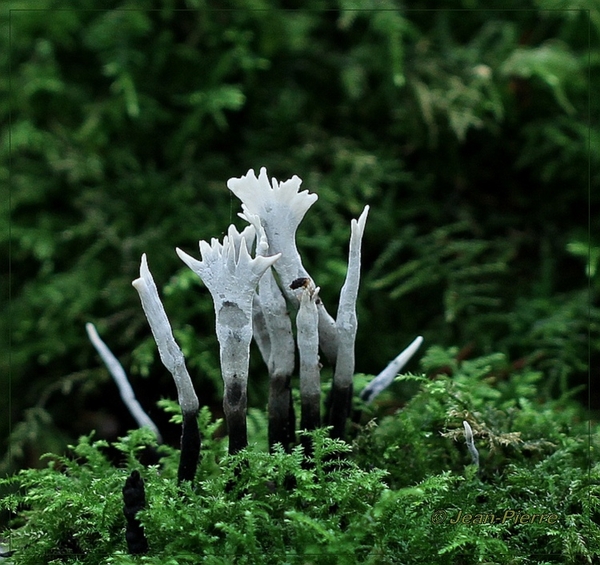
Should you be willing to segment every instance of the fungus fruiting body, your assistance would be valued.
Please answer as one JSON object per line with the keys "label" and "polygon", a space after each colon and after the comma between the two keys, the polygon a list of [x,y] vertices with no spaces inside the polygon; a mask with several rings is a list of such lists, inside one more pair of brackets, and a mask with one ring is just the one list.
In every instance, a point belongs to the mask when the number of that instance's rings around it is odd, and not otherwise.
{"label": "fungus fruiting body", "polygon": [[[274,267],[281,281],[281,287],[287,299],[298,305],[298,299],[293,292],[292,283],[298,279],[312,279],[304,267],[296,243],[296,234],[298,227],[308,210],[319,197],[306,191],[299,191],[302,180],[296,175],[284,182],[279,182],[274,178],[270,184],[264,166],[257,177],[252,169],[240,178],[230,178],[226,185],[242,202],[242,212],[240,216],[256,227],[257,220],[262,228],[271,254],[281,253],[281,258]],[[318,310],[320,334],[320,347],[332,364],[337,353],[337,334],[335,322],[321,301]]]}
{"label": "fungus fruiting body", "polygon": [[180,481],[185,480],[193,481],[200,452],[200,438],[197,421],[199,402],[185,364],[183,353],[174,338],[168,318],[159,297],[157,288],[148,266],[146,255],[143,253],[140,269],[140,277],[133,281],[132,285],[138,293],[158,349],[161,360],[172,375],[174,379],[183,416],[183,423],[181,443],[181,453],[178,477]]}
{"label": "fungus fruiting body", "polygon": [[352,220],[348,266],[346,278],[341,291],[336,321],[337,339],[337,347],[336,363],[333,382],[329,420],[333,427],[333,437],[343,438],[346,421],[351,409],[351,400],[353,389],[352,381],[355,367],[355,342],[358,324],[356,312],[356,304],[360,279],[361,253],[361,244],[369,209],[367,205],[358,220]]}
{"label": "fungus fruiting body", "polygon": [[318,350],[318,312],[316,304],[320,288],[314,288],[310,285],[301,289],[300,305],[296,319],[297,329],[297,336],[300,364],[301,429],[310,430],[320,427],[320,398],[321,394],[320,369]]}
{"label": "fungus fruiting body", "polygon": [[[300,190],[301,180],[297,175],[284,182],[268,179],[266,169],[261,167],[258,178],[252,169],[242,177],[229,179],[227,186],[242,202],[242,212],[238,215],[250,224],[241,232],[232,224],[222,240],[199,241],[200,261],[178,248],[177,255],[204,283],[213,300],[221,370],[224,386],[223,406],[229,435],[229,454],[235,454],[247,446],[247,396],[250,348],[253,337],[267,366],[269,377],[269,448],[281,443],[286,450],[295,443],[295,420],[292,392],[292,378],[298,361],[301,414],[300,427],[304,430],[314,430],[324,421],[332,426],[332,437],[343,438],[351,406],[355,365],[355,343],[358,326],[357,304],[361,264],[361,248],[369,206],[351,224],[347,274],[341,292],[335,320],[328,312],[319,295],[319,288],[304,267],[296,243],[296,232],[307,211],[317,200],[317,195]],[[193,480],[199,455],[200,441],[197,423],[199,404],[182,352],[176,342],[144,254],[141,260],[140,277],[132,283],[138,293],[163,363],[173,375],[184,420],[179,480]],[[99,338],[92,325],[87,325],[90,338],[112,372],[124,398],[140,425],[147,425],[159,433],[136,401],[122,369]],[[362,391],[361,398],[369,403],[392,382],[396,374],[420,346],[423,338],[419,337]],[[321,364],[320,351],[333,368],[333,380],[326,413],[321,416]]]}
{"label": "fungus fruiting body", "polygon": [[92,323],[86,323],[86,331],[91,342],[103,361],[117,385],[121,398],[136,421],[139,427],[146,427],[153,431],[156,435],[158,443],[162,443],[162,437],[156,425],[144,410],[135,396],[133,389],[121,364],[100,337],[95,327]]}
{"label": "fungus fruiting body", "polygon": [[422,337],[418,336],[411,344],[389,363],[387,367],[376,376],[363,390],[359,397],[368,404],[372,403],[376,397],[391,384],[400,371],[412,357],[418,349],[423,341]]}
{"label": "fungus fruiting body", "polygon": [[220,349],[220,361],[225,390],[223,404],[229,435],[229,453],[234,454],[247,446],[247,427],[246,423],[247,401],[247,387],[250,347],[253,334],[252,322],[254,293],[260,279],[268,269],[280,258],[280,253],[270,257],[257,256],[252,259],[248,247],[253,235],[253,228],[249,227],[240,234],[232,224],[222,243],[213,238],[210,245],[205,241],[200,241],[199,245],[202,258],[199,262],[178,248],[176,252],[189,268],[201,278],[213,298],[216,320],[216,331]]}

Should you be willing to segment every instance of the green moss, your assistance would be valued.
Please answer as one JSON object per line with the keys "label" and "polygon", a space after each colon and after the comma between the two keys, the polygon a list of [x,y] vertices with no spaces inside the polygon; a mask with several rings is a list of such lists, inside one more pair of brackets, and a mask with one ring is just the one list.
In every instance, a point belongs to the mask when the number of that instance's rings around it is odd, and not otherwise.
{"label": "green moss", "polygon": [[[265,418],[255,413],[248,450],[229,457],[224,441],[213,437],[220,424],[205,407],[198,417],[204,439],[202,458],[194,484],[177,484],[178,450],[155,445],[152,433],[136,429],[112,445],[83,436],[68,457],[48,456],[46,469],[24,470],[0,483],[0,487],[14,489],[1,503],[14,517],[8,533],[15,555],[7,562],[22,565],[45,563],[85,564],[186,563],[332,563],[424,563],[592,563],[600,557],[600,466],[597,455],[600,448],[600,428],[585,421],[582,409],[567,397],[551,402],[539,401],[536,384],[543,376],[527,369],[507,372],[504,356],[496,355],[458,362],[453,351],[432,347],[421,363],[429,375],[402,375],[399,381],[417,383],[419,387],[407,404],[390,415],[381,413],[385,403],[373,408],[367,422],[355,427],[351,444],[329,439],[326,428],[312,432],[314,455],[307,460],[300,445],[287,454],[278,446],[270,455],[264,447]],[[145,480],[147,507],[139,513],[150,548],[145,556],[128,556],[125,541],[121,490],[129,473],[136,468]],[[480,468],[473,466],[464,439],[462,420],[470,421],[480,458]],[[139,460],[150,445],[162,456],[158,465],[144,466]],[[160,402],[176,423],[182,420],[176,402]],[[451,374],[435,373],[440,364],[451,367]]]}

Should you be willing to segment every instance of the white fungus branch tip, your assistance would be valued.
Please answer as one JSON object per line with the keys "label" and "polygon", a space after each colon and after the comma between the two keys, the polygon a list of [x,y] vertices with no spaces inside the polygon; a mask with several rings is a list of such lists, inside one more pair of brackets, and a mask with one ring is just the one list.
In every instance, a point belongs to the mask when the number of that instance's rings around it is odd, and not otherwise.
{"label": "white fungus branch tip", "polygon": [[467,447],[471,455],[474,464],[478,467],[479,465],[479,454],[474,444],[473,433],[471,427],[467,421],[463,421],[463,424],[465,432],[465,438]]}
{"label": "white fungus branch tip", "polygon": [[132,286],[137,290],[159,352],[161,360],[173,377],[177,388],[179,403],[184,414],[190,414],[198,411],[199,403],[190,377],[186,367],[183,353],[174,338],[171,326],[159,297],[157,288],[147,264],[146,254],[142,254],[140,270],[140,277],[132,282]]}
{"label": "white fungus branch tip", "polygon": [[387,367],[369,383],[361,393],[360,398],[369,404],[382,392],[391,384],[400,371],[413,356],[423,342],[422,336],[418,336],[414,341],[393,360],[389,363]]}
{"label": "white fungus branch tip", "polygon": [[121,364],[100,337],[95,327],[92,323],[85,323],[86,331],[91,342],[103,361],[118,387],[121,398],[133,417],[136,421],[139,427],[147,427],[156,434],[158,442],[162,444],[162,437],[156,425],[145,412],[135,396],[134,392],[123,368]]}
{"label": "white fungus branch tip", "polygon": [[[270,253],[282,253],[281,259],[274,267],[281,278],[282,286],[288,298],[295,298],[289,290],[289,286],[295,279],[308,277],[297,249],[295,239],[297,229],[307,211],[317,199],[318,195],[299,190],[302,181],[297,175],[284,182],[279,182],[273,178],[271,184],[268,179],[266,169],[262,167],[258,179],[252,169],[244,177],[228,179],[227,187],[242,201],[242,218],[255,226],[257,217],[266,237]],[[259,234],[259,246],[263,245],[264,238]]]}
{"label": "white fungus branch tip", "polygon": [[349,251],[348,267],[345,281],[340,294],[336,323],[338,347],[337,352],[337,359],[334,380],[342,386],[347,386],[351,384],[355,366],[355,342],[358,324],[356,309],[360,279],[361,257],[361,247],[369,206],[365,207],[358,220],[353,219],[351,223],[351,233]]}

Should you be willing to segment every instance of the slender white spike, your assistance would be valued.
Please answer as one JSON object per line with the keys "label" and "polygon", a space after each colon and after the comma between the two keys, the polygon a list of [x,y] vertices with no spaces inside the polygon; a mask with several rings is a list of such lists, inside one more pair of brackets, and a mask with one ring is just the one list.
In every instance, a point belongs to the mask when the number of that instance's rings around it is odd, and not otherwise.
{"label": "slender white spike", "polygon": [[190,377],[186,367],[183,354],[174,338],[168,318],[159,297],[157,288],[148,267],[146,255],[143,253],[140,270],[140,278],[133,281],[132,286],[137,290],[159,352],[161,360],[173,377],[177,388],[179,403],[184,414],[190,414],[198,411],[199,403]]}
{"label": "slender white spike", "polygon": [[382,392],[391,384],[400,371],[413,356],[423,342],[422,336],[418,336],[413,342],[394,359],[390,362],[386,368],[369,383],[361,393],[360,398],[369,404]]}
{"label": "slender white spike", "polygon": [[474,464],[478,467],[479,465],[479,455],[478,451],[475,446],[474,441],[472,429],[467,421],[463,421],[463,424],[465,432],[465,438],[467,447],[471,455]]}
{"label": "slender white spike", "polygon": [[360,280],[361,256],[361,244],[369,208],[366,205],[358,220],[351,220],[351,234],[347,275],[341,291],[336,322],[338,343],[337,359],[334,377],[334,381],[341,386],[349,386],[352,382],[355,363],[355,342],[358,324],[356,312],[356,305]]}
{"label": "slender white spike", "polygon": [[91,342],[101,358],[118,387],[121,398],[133,417],[140,427],[147,427],[156,434],[158,442],[162,444],[162,437],[157,427],[143,409],[136,398],[134,392],[123,368],[121,364],[100,337],[95,327],[92,323],[86,323],[86,331]]}

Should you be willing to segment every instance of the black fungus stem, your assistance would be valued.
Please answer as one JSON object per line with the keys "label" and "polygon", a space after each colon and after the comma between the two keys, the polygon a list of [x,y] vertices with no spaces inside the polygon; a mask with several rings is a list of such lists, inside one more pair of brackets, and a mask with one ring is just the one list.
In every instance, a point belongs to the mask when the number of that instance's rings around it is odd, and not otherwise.
{"label": "black fungus stem", "polygon": [[343,387],[333,383],[328,409],[327,419],[327,423],[332,426],[331,437],[334,439],[344,439],[346,427],[347,419],[350,413],[352,402],[352,395],[353,389],[352,385]]}
{"label": "black fungus stem", "polygon": [[229,454],[232,455],[246,448],[248,444],[247,439],[247,424],[246,417],[247,399],[245,391],[242,391],[239,383],[234,383],[234,386],[230,387],[226,386],[226,391],[223,403],[229,438]]}
{"label": "black fungus stem", "polygon": [[198,426],[197,416],[197,412],[191,412],[183,416],[181,443],[180,461],[178,471],[178,482],[187,481],[193,481],[195,476],[200,455],[201,445],[201,439]]}
{"label": "black fungus stem", "polygon": [[144,529],[136,515],[141,510],[145,507],[145,497],[144,482],[138,471],[134,470],[127,479],[122,490],[124,505],[123,511],[127,522],[125,535],[129,553],[132,554],[142,554],[148,552],[148,543],[144,533]]}
{"label": "black fungus stem", "polygon": [[303,398],[301,401],[301,421],[300,425],[302,430],[311,431],[320,427],[320,396]]}
{"label": "black fungus stem", "polygon": [[275,444],[280,443],[286,451],[289,451],[290,445],[295,442],[295,419],[291,388],[291,376],[270,378],[268,409],[268,428],[269,448],[271,452]]}
{"label": "black fungus stem", "polygon": [[[320,427],[320,396],[315,397],[310,397],[301,399],[301,419],[300,426],[303,431],[312,431]],[[313,454],[312,438],[307,435],[303,435],[301,439],[301,445],[304,447],[305,457],[310,458]]]}

